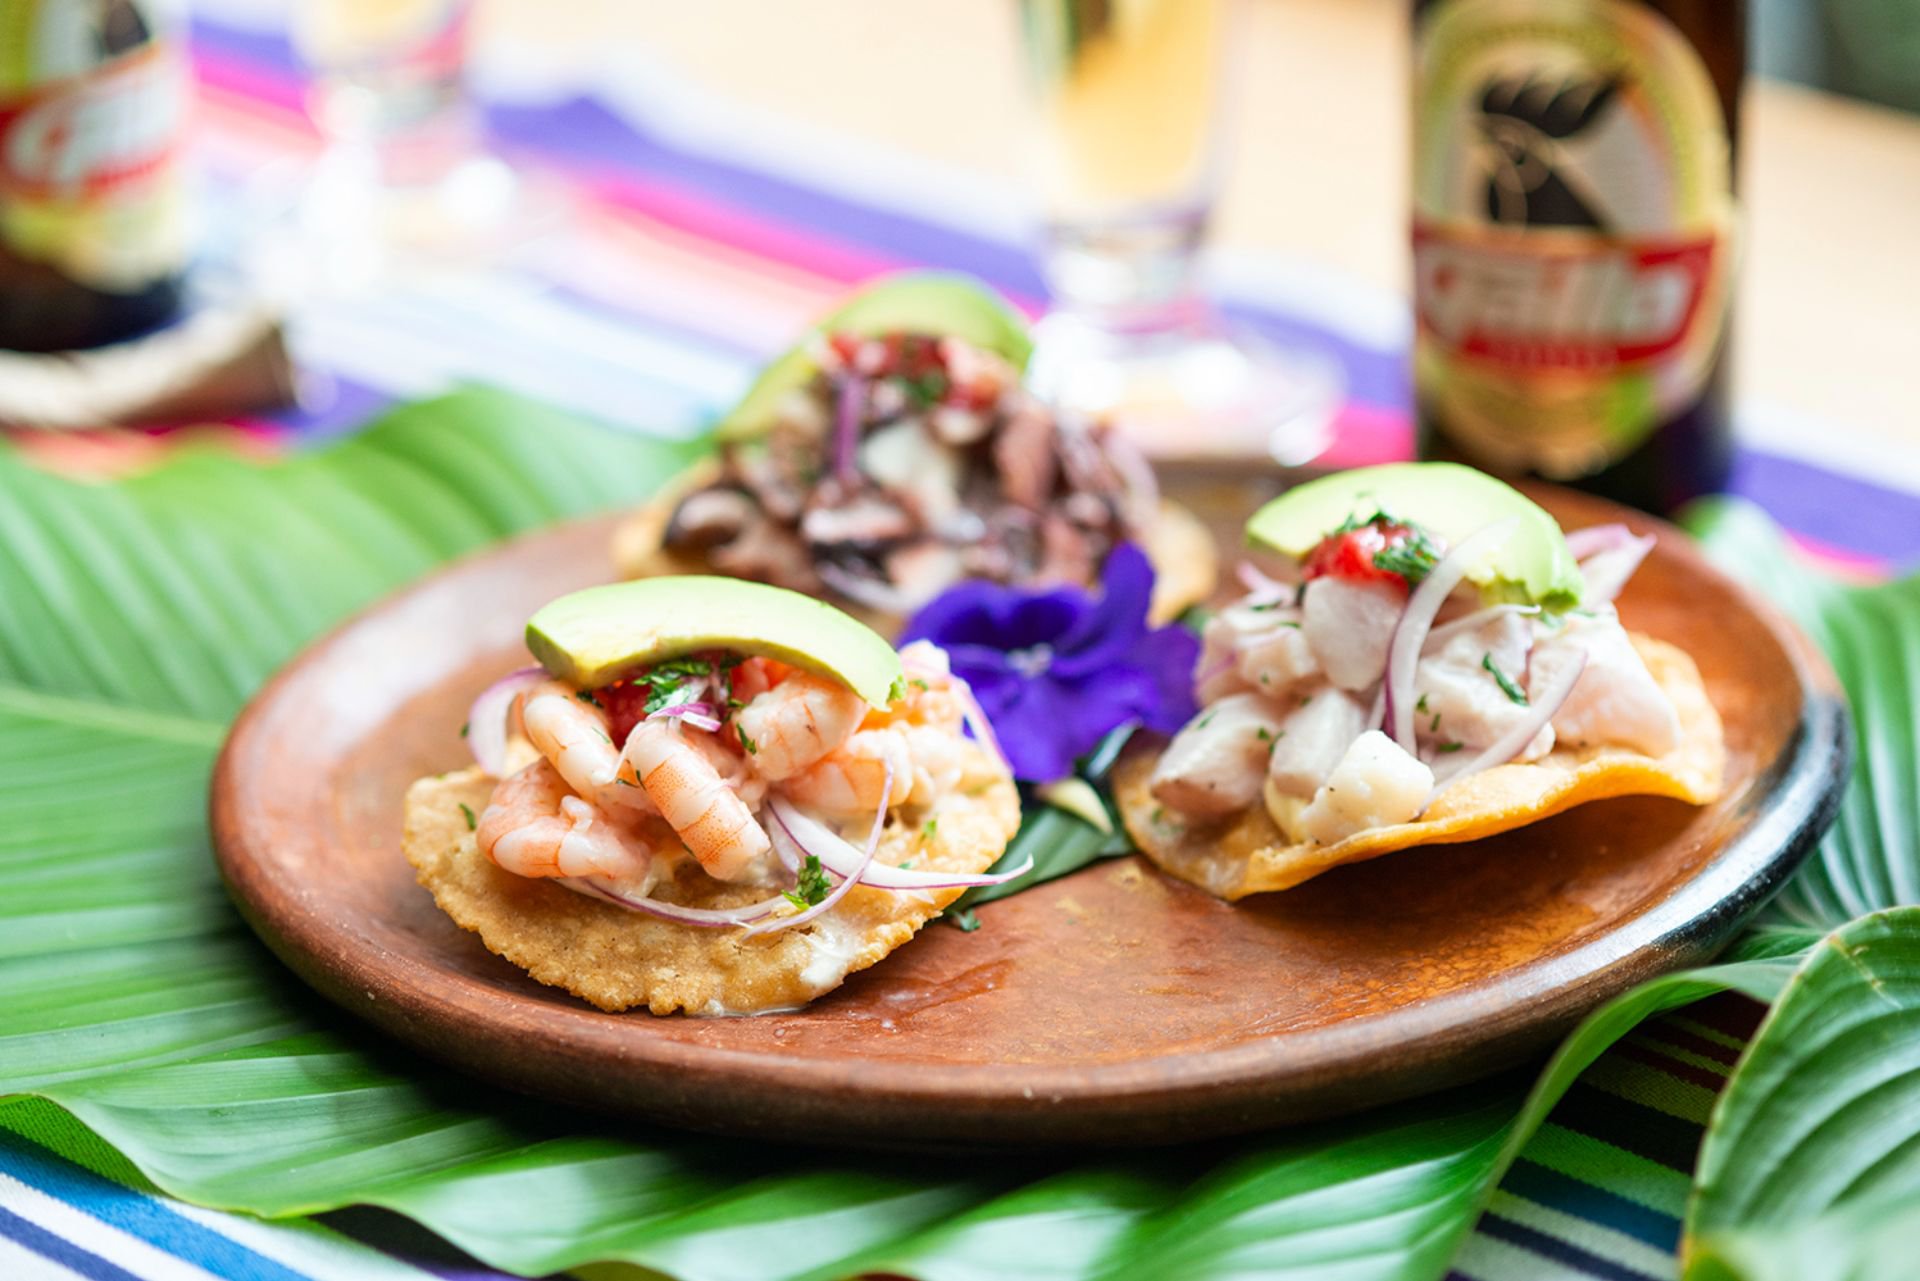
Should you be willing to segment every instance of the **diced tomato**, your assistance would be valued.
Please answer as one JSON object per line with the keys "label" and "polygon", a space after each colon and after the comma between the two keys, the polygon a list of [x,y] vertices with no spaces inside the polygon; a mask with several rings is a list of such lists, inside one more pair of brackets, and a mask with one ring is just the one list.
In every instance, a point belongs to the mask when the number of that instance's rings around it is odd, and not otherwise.
{"label": "diced tomato", "polygon": [[1352,580],[1390,581],[1406,587],[1406,580],[1402,575],[1379,567],[1374,560],[1378,553],[1415,537],[1414,531],[1405,525],[1374,522],[1331,536],[1318,545],[1308,556],[1303,567],[1303,577],[1308,581],[1325,575]]}
{"label": "diced tomato", "polygon": [[623,680],[595,691],[594,696],[609,717],[609,732],[616,746],[623,747],[632,730],[645,717],[644,706],[650,687],[646,684]]}

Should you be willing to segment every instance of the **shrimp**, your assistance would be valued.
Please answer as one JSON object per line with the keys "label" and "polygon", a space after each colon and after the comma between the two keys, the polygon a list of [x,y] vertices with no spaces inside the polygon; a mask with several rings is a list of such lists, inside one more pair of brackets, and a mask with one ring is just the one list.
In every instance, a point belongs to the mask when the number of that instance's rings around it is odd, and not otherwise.
{"label": "shrimp", "polygon": [[565,684],[550,681],[537,686],[527,697],[522,709],[522,722],[529,740],[575,794],[605,811],[655,812],[655,808],[612,740],[607,715],[597,704],[583,700]]}
{"label": "shrimp", "polygon": [[908,675],[902,696],[886,706],[878,706],[869,711],[861,726],[864,730],[900,724],[927,726],[959,733],[964,719],[963,702],[956,689],[959,682],[951,673],[947,655],[929,642],[919,640],[902,649],[901,654]]}
{"label": "shrimp", "polygon": [[652,878],[653,851],[646,842],[570,791],[557,770],[543,758],[499,783],[475,830],[479,850],[504,870],[526,878],[600,876],[648,885]]}
{"label": "shrimp", "polygon": [[796,803],[835,813],[871,812],[879,804],[889,769],[895,779],[889,795],[890,806],[905,802],[911,790],[914,764],[908,741],[897,727],[857,730],[844,744],[780,785],[785,794]]}
{"label": "shrimp", "polygon": [[741,797],[723,779],[706,753],[687,737],[701,731],[683,731],[663,721],[645,721],[633,729],[623,755],[637,771],[642,788],[708,874],[726,882],[745,878],[753,864],[771,849],[770,839]]}
{"label": "shrimp", "polygon": [[766,780],[777,781],[792,777],[844,743],[867,712],[865,701],[844,685],[810,673],[796,672],[751,700],[737,715],[735,723],[743,744],[751,747],[754,770]]}

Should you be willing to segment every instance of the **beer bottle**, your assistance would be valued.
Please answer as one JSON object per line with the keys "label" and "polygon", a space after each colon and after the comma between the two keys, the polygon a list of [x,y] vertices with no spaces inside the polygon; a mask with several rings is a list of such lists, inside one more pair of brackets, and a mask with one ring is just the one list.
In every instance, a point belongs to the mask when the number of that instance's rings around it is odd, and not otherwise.
{"label": "beer bottle", "polygon": [[1415,379],[1421,455],[1464,460],[1503,475],[1544,477],[1660,512],[1724,485],[1731,459],[1726,353],[1730,293],[1737,255],[1733,176],[1739,91],[1745,67],[1745,0],[1415,0],[1413,226],[1416,318]]}
{"label": "beer bottle", "polygon": [[97,345],[131,336],[165,322],[178,311],[189,248],[180,154],[189,84],[174,6],[154,0],[0,0],[0,349],[49,351]]}

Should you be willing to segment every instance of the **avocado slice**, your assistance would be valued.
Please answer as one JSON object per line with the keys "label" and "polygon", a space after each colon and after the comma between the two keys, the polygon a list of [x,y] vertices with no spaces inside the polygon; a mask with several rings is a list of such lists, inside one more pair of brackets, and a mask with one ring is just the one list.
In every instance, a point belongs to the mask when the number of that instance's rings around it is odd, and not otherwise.
{"label": "avocado slice", "polygon": [[590,588],[558,598],[540,609],[527,624],[526,647],[549,673],[582,689],[598,688],[626,674],[685,654],[714,649],[769,657],[847,684],[871,705],[885,705],[904,678],[898,654],[884,638],[836,608],[800,593],[750,581],[710,576],[678,576],[641,579]]}
{"label": "avocado slice", "polygon": [[721,442],[749,439],[767,431],[779,404],[789,392],[806,384],[815,375],[814,342],[826,335],[842,331],[872,338],[897,333],[954,336],[998,354],[1023,371],[1033,346],[1026,324],[1004,299],[968,275],[938,272],[910,272],[889,276],[862,290],[815,323],[802,338],[763,370],[737,405],[715,427]]}
{"label": "avocado slice", "polygon": [[1350,519],[1363,521],[1378,512],[1419,525],[1454,546],[1489,524],[1516,516],[1521,523],[1507,542],[1466,575],[1491,597],[1535,603],[1556,612],[1578,605],[1584,580],[1555,520],[1543,509],[1511,487],[1477,470],[1451,462],[1387,464],[1340,472],[1298,485],[1262,507],[1246,524],[1248,543],[1301,560],[1332,531]]}

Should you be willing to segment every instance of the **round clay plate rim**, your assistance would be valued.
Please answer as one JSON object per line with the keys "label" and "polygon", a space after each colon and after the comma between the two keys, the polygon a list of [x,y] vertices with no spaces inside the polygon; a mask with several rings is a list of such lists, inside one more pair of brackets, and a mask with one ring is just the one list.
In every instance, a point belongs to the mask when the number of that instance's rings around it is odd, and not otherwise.
{"label": "round clay plate rim", "polygon": [[[1365,1069],[1385,1047],[1401,1060],[1394,1076],[1413,1083],[1423,1062],[1437,1070],[1425,1084],[1401,1085],[1369,1101],[1379,1102],[1484,1072],[1535,1048],[1598,1003],[1657,973],[1709,957],[1795,870],[1837,811],[1851,739],[1843,697],[1823,658],[1776,609],[1735,583],[1730,587],[1790,656],[1803,713],[1791,740],[1745,802],[1740,830],[1678,891],[1593,939],[1502,973],[1480,987],[1430,998],[1421,1004],[1227,1047],[1068,1067],[1015,1064],[945,1065],[877,1059],[848,1063],[736,1050],[647,1035],[648,1014],[605,1015],[559,992],[509,993],[437,964],[432,953],[389,950],[315,908],[304,886],[277,875],[271,848],[258,828],[259,809],[290,782],[248,770],[273,707],[308,669],[350,653],[360,632],[431,594],[479,577],[545,539],[609,537],[616,521],[605,517],[523,536],[450,565],[350,620],[297,657],[259,692],[235,724],[216,766],[211,793],[212,824],[219,867],[244,917],[278,955],[326,996],[412,1045],[501,1084],[587,1103],[596,1089],[567,1069],[613,1067],[632,1074],[692,1073],[717,1100],[760,1091],[798,1120],[734,1127],[723,1113],[672,1108],[664,1119],[711,1129],[740,1128],[840,1140],[900,1141],[923,1137],[898,1127],[917,1110],[959,1109],[927,1134],[955,1138],[967,1116],[1021,1116],[1030,1134],[993,1136],[990,1142],[1178,1137],[1183,1099],[1206,1099],[1207,1133],[1271,1121],[1260,1101],[1296,1082],[1324,1082]],[[1659,534],[1661,555],[1681,558],[1687,571],[1730,585],[1679,530],[1576,495],[1564,500]],[[487,1047],[522,1043],[538,1037],[552,1056],[553,1072],[531,1077],[497,1068]],[[1245,1110],[1246,1123],[1218,1120]]]}

